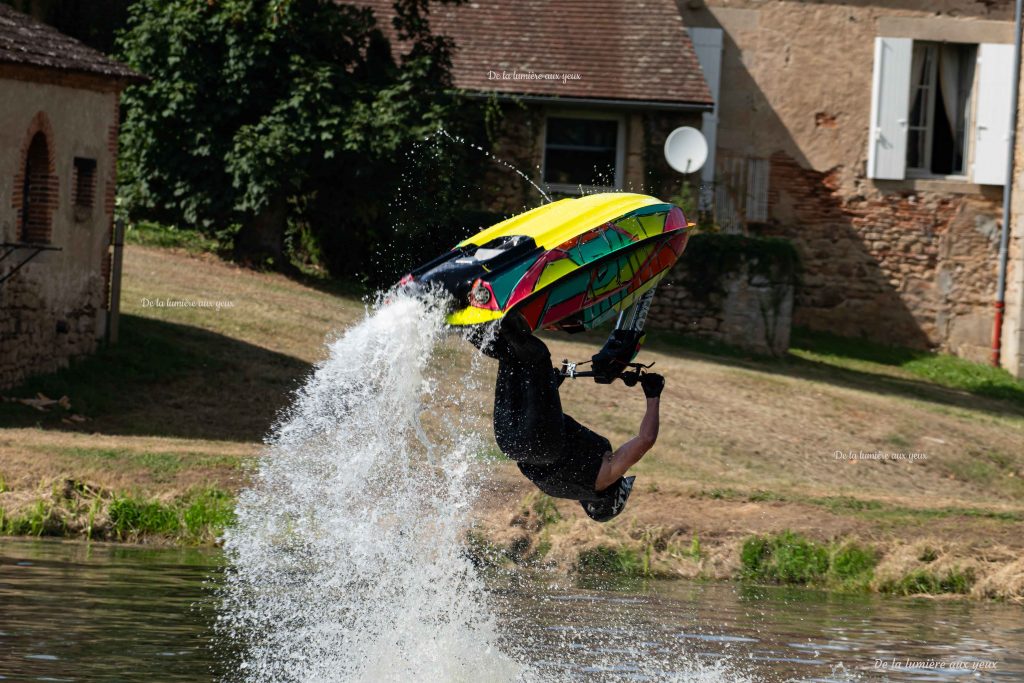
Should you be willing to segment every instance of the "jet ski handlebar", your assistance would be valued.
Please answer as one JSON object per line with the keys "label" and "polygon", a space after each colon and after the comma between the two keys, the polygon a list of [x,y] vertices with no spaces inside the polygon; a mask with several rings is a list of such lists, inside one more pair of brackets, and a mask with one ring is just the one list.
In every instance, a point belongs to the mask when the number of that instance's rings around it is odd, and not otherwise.
{"label": "jet ski handlebar", "polygon": [[574,379],[579,378],[594,378],[598,383],[609,384],[616,379],[621,379],[626,386],[631,387],[636,385],[647,370],[653,367],[656,363],[644,364],[635,362],[624,364],[620,370],[614,374],[592,370],[580,371],[578,366],[588,364],[593,361],[574,362],[564,359],[561,367],[558,371],[562,377]]}

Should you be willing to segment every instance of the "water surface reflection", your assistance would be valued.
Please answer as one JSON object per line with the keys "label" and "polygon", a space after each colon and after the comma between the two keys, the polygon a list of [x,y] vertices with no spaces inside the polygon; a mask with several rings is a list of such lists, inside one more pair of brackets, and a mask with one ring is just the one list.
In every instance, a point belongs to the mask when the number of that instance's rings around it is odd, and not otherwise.
{"label": "water surface reflection", "polygon": [[[752,587],[726,583],[656,582],[610,587],[593,584],[583,589],[563,581],[514,579],[497,576],[491,578],[492,597],[506,646],[529,663],[537,674],[549,680],[809,680],[1003,681],[1024,680],[1024,610],[1013,605],[883,598],[879,596],[841,595],[798,589]],[[216,608],[209,588],[219,579],[221,556],[215,551],[0,539],[0,678],[7,680],[86,681],[210,681],[223,675],[211,634]],[[904,662],[936,660],[940,665],[876,669],[875,660]],[[954,662],[995,664],[993,669],[948,669]]]}

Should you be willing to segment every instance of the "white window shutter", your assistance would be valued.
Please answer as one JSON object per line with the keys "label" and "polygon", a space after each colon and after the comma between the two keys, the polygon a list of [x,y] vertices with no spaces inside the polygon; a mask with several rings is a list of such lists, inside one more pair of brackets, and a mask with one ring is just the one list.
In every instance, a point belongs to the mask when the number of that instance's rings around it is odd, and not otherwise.
{"label": "white window shutter", "polygon": [[714,111],[704,113],[701,130],[708,143],[709,153],[701,172],[701,186],[699,204],[701,210],[711,209],[713,202],[716,160],[717,129],[719,106],[719,96],[721,72],[721,63],[723,48],[723,30],[719,28],[689,28],[692,43],[714,102]]}
{"label": "white window shutter", "polygon": [[978,52],[978,81],[975,132],[974,158],[972,180],[979,184],[1005,185],[1009,149],[1010,103],[1010,88],[1012,77],[1013,46],[1009,44],[980,44]]}
{"label": "white window shutter", "polygon": [[904,179],[905,173],[910,91],[910,77],[913,48],[913,40],[905,38],[877,37],[875,43],[871,114],[868,157],[868,177],[878,179]]}

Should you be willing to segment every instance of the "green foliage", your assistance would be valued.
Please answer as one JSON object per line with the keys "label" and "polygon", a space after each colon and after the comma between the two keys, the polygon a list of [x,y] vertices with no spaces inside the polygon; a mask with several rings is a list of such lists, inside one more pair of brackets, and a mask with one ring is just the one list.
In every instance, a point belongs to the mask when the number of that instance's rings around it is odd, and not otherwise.
{"label": "green foliage", "polygon": [[535,551],[535,559],[540,560],[544,558],[550,551],[552,547],[552,542],[548,533],[543,533],[537,543]]}
{"label": "green foliage", "polygon": [[218,245],[217,241],[208,237],[196,230],[178,228],[161,224],[156,222],[143,220],[128,225],[125,232],[125,243],[166,248],[176,248],[185,250],[190,253],[213,252],[217,251]]}
{"label": "green foliage", "polygon": [[162,503],[153,501],[147,502],[128,497],[113,500],[108,509],[113,531],[120,540],[147,534],[171,535],[177,531],[179,527],[177,516],[172,508]]}
{"label": "green foliage", "polygon": [[97,491],[79,482],[69,482],[61,495],[56,489],[51,496],[40,499],[19,514],[12,514],[0,508],[0,535],[31,536],[81,536],[88,539],[136,540],[155,536],[191,544],[212,543],[234,519],[234,498],[220,489],[200,489],[167,502],[130,495],[113,495]]}
{"label": "green foliage", "polygon": [[712,213],[708,211],[701,211],[699,207],[700,199],[700,186],[692,183],[685,177],[677,193],[669,197],[668,201],[681,208],[687,220],[696,224],[690,229],[695,233],[713,233],[719,231],[719,226],[714,223]]}
{"label": "green foliage", "polygon": [[828,553],[823,547],[797,534],[787,531],[773,537],[765,538],[756,537],[746,540],[741,551],[741,562],[746,574],[751,578],[784,583],[806,584],[822,579],[828,568]]}
{"label": "green foliage", "polygon": [[832,583],[848,589],[867,589],[878,561],[878,557],[876,551],[854,543],[847,543],[833,548],[830,557],[829,578]]}
{"label": "green foliage", "polygon": [[722,281],[724,276],[737,271],[746,263],[751,274],[764,276],[773,282],[794,282],[799,273],[799,256],[790,241],[778,238],[757,238],[740,235],[713,233],[697,233],[690,238],[681,260],[685,265],[685,275],[683,283],[694,297],[705,299],[714,293],[723,294]]}
{"label": "green foliage", "polygon": [[552,497],[538,492],[533,499],[530,507],[536,516],[542,528],[560,521],[562,517]]}
{"label": "green foliage", "polygon": [[580,573],[589,574],[606,574],[627,577],[635,577],[646,576],[650,574],[650,566],[635,550],[623,547],[614,548],[606,545],[599,545],[580,552],[577,558],[577,569]]}
{"label": "green foliage", "polygon": [[112,500],[107,509],[111,524],[111,533],[120,540],[135,539],[145,536],[163,536],[190,543],[211,543],[234,519],[234,501],[230,495],[218,489],[203,489],[169,502],[141,499],[129,496],[119,497]]}
{"label": "green foliage", "polygon": [[700,542],[698,534],[695,532],[691,542],[689,553],[692,558],[696,560],[700,559],[702,555],[702,551]]}
{"label": "green foliage", "polygon": [[206,538],[211,541],[225,528],[234,522],[235,518],[234,509],[234,500],[226,493],[217,489],[210,489],[201,492],[192,499],[182,511],[182,520],[189,536],[196,539]]}
{"label": "green foliage", "polygon": [[744,576],[749,579],[788,584],[828,586],[841,589],[866,589],[871,580],[878,559],[875,551],[853,543],[847,543],[830,547],[813,541],[793,532],[786,531],[774,536],[754,536],[747,539],[741,549],[741,564]]}
{"label": "green foliage", "polygon": [[[404,51],[396,61],[371,9],[323,0],[139,0],[131,7],[128,28],[119,41],[124,60],[152,79],[125,92],[120,185],[129,214],[197,228],[247,259],[280,265],[286,240],[309,257],[321,256],[334,274],[369,268],[369,256],[380,243],[397,241],[404,235],[388,222],[384,204],[409,180],[405,161],[426,136],[442,126],[476,131],[484,123],[478,107],[463,106],[450,90],[450,40],[431,35],[428,19],[429,0],[397,0],[395,26]],[[413,185],[439,199],[432,220],[447,225],[456,207],[445,201],[459,177],[448,172],[449,159],[421,166],[423,183]],[[474,172],[468,163],[453,166]]]}
{"label": "green foliage", "polygon": [[968,594],[976,581],[973,571],[954,567],[942,572],[934,572],[927,570],[915,570],[901,577],[884,581],[879,587],[880,592],[890,593],[898,595],[933,594],[951,593],[956,594]]}
{"label": "green foliage", "polygon": [[61,528],[58,518],[54,515],[50,505],[47,501],[39,500],[29,508],[27,512],[20,515],[0,514],[0,534],[16,536],[31,536],[58,535]]}

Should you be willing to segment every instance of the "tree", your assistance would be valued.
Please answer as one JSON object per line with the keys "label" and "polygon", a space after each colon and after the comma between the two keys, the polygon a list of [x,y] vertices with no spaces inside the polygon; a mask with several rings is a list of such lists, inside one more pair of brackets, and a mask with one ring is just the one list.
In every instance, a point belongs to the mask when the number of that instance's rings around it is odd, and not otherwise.
{"label": "tree", "polygon": [[382,205],[401,182],[400,154],[447,121],[468,119],[450,89],[450,41],[430,34],[427,0],[396,0],[394,25],[403,50],[397,62],[371,10],[324,0],[138,0],[131,8],[128,28],[120,42],[125,61],[152,79],[125,92],[126,119],[122,131],[121,189],[129,214],[195,226],[219,238],[241,260],[280,267],[286,264],[285,243],[288,226],[305,225],[326,253],[328,265],[336,272],[356,267],[372,247]]}

